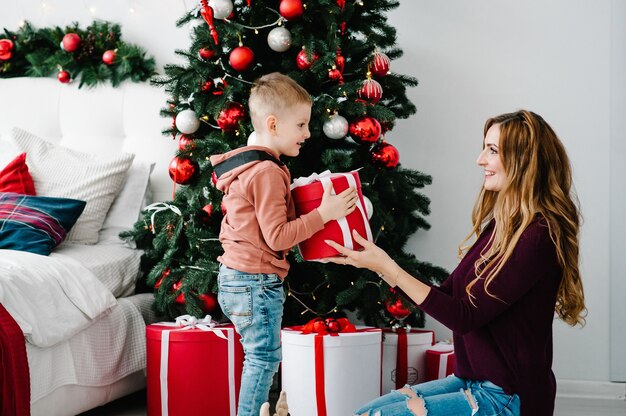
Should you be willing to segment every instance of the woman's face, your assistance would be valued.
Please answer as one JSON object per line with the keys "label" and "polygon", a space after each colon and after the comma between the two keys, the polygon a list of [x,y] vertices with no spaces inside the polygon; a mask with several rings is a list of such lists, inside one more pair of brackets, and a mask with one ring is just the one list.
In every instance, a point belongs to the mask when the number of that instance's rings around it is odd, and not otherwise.
{"label": "woman's face", "polygon": [[483,186],[485,190],[498,192],[503,188],[507,180],[507,176],[499,154],[499,145],[500,129],[499,124],[493,124],[488,130],[485,136],[483,149],[477,160],[477,164],[484,169],[484,182]]}

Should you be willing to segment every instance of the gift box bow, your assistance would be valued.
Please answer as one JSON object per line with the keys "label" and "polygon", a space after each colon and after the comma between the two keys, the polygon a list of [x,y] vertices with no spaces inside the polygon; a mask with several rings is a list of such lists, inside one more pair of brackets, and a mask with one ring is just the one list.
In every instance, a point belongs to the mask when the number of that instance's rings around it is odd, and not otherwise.
{"label": "gift box bow", "polygon": [[319,317],[311,320],[304,325],[300,326],[292,327],[292,329],[301,331],[301,333],[306,334],[317,333],[315,334],[336,336],[340,333],[350,333],[357,332],[356,327],[346,318],[328,318],[324,319]]}

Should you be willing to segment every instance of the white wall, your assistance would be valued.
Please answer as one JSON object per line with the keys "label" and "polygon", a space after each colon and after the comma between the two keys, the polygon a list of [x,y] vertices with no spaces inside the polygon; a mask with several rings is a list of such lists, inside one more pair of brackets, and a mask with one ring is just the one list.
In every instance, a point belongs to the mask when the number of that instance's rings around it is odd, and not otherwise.
{"label": "white wall", "polygon": [[[474,163],[481,145],[483,122],[490,116],[522,108],[530,109],[542,115],[552,125],[567,147],[574,167],[575,181],[585,219],[581,237],[582,268],[589,316],[585,329],[572,329],[559,322],[555,324],[555,373],[563,379],[610,380],[609,344],[610,340],[610,207],[617,208],[624,205],[623,196],[618,205],[611,198],[611,178],[614,192],[619,192],[615,182],[621,170],[611,165],[611,146],[623,141],[624,125],[615,119],[624,115],[614,110],[624,102],[624,89],[614,90],[611,83],[623,86],[624,54],[614,52],[624,48],[623,28],[616,36],[616,28],[626,20],[626,8],[616,6],[620,0],[529,0],[522,2],[510,0],[406,0],[389,17],[398,30],[398,44],[406,53],[402,59],[392,62],[392,70],[417,76],[421,84],[408,92],[418,108],[418,114],[400,123],[386,138],[400,149],[402,164],[433,175],[433,184],[424,191],[432,200],[431,231],[418,233],[408,246],[420,258],[451,269],[456,265],[456,247],[469,229],[470,211],[481,180],[481,172]],[[184,12],[200,3],[192,0],[1,0],[4,7],[0,19],[0,26],[15,29],[22,18],[38,26],[63,25],[76,21],[86,26],[94,17],[121,23],[123,39],[146,47],[160,66],[175,61],[174,49],[188,47],[188,29],[175,29],[175,22]],[[625,362],[624,352],[613,350],[614,358]],[[614,244],[624,244],[622,238],[614,238],[613,253],[621,252]],[[438,338],[448,338],[449,331],[439,328]],[[613,315],[613,327],[625,318]],[[619,221],[623,214],[613,213],[613,219]]]}

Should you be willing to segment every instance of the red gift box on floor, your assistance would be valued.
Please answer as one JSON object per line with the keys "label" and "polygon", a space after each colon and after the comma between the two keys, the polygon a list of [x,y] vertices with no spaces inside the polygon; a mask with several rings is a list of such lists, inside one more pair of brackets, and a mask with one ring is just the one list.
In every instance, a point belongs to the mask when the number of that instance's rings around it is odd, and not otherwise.
{"label": "red gift box on floor", "polygon": [[444,378],[454,373],[454,348],[452,344],[444,342],[439,342],[426,351],[426,379],[429,381]]}
{"label": "red gift box on floor", "polygon": [[208,316],[202,320],[186,315],[178,318],[176,323],[164,322],[147,326],[146,330],[147,346],[147,415],[152,416],[182,416],[208,414],[224,416],[236,416],[237,403],[244,355],[239,336],[232,325],[215,325]]}
{"label": "red gift box on floor", "polygon": [[428,330],[412,329],[408,330],[401,328],[394,330],[387,328],[382,330],[384,335],[383,346],[382,377],[382,393],[387,393],[392,390],[404,387],[406,384],[413,385],[426,381],[426,368],[425,357],[426,351],[434,345],[435,340],[434,331]]}
{"label": "red gift box on floor", "polygon": [[308,239],[299,244],[299,250],[304,260],[319,260],[329,257],[337,256],[339,253],[334,249],[324,242],[324,240],[331,240],[348,248],[358,250],[362,248],[352,237],[352,230],[356,230],[362,236],[370,241],[373,240],[361,188],[359,176],[357,171],[345,173],[332,173],[326,171],[321,174],[314,174],[308,177],[296,179],[292,185],[291,190],[296,209],[297,216],[304,215],[320,206],[325,187],[332,186],[334,194],[338,194],[350,187],[357,188],[358,197],[356,209],[346,217],[326,223],[324,228]]}

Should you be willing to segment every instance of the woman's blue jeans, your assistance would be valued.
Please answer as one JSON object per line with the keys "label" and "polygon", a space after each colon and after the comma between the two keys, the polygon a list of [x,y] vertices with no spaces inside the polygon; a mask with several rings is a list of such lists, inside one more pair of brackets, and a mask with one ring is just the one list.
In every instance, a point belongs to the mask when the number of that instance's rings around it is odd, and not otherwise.
{"label": "woman's blue jeans", "polygon": [[[409,396],[399,390],[395,390],[388,394],[374,400],[357,410],[355,414],[360,415],[366,414],[369,410],[369,416],[414,416],[418,415],[439,416],[465,415],[484,416],[500,415],[505,416],[520,416],[520,398],[516,395],[508,395],[499,387],[488,381],[465,380],[454,376],[450,376],[445,378],[424,383],[409,387],[417,396],[423,399],[426,412],[416,413],[408,408]],[[471,405],[466,390],[468,390],[474,402],[474,406]]]}
{"label": "woman's blue jeans", "polygon": [[237,416],[258,416],[261,405],[267,400],[273,377],[277,371],[281,360],[281,349],[280,336],[284,298],[283,282],[276,274],[251,274],[238,271],[221,265],[218,279],[218,301],[224,313],[233,323],[241,338],[245,356],[239,396]]}

